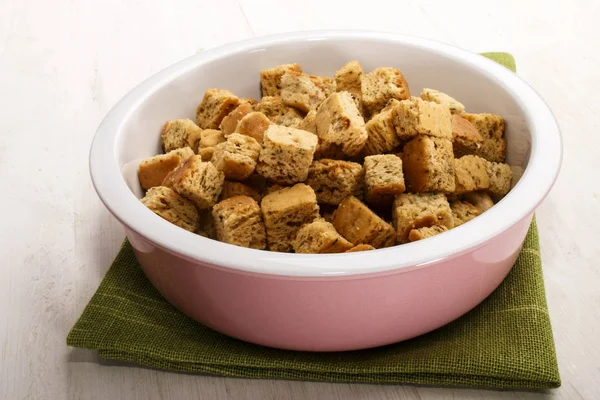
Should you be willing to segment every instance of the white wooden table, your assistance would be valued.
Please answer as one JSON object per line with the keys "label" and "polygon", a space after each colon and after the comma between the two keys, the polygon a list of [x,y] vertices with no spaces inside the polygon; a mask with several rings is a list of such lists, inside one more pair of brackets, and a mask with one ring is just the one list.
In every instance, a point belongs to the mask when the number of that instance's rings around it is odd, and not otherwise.
{"label": "white wooden table", "polygon": [[[600,35],[598,2],[581,0],[571,2],[507,0],[496,2],[467,1],[435,2],[369,0],[359,7],[347,2],[307,0],[283,6],[281,1],[227,0],[211,1],[109,0],[104,2],[87,0],[0,0],[0,231],[0,399],[164,399],[227,398],[272,399],[288,398],[381,399],[417,398],[436,399],[524,398],[599,399],[600,395],[600,158],[597,154],[600,144]],[[94,353],[66,348],[65,337],[104,275],[125,234],[99,202],[90,183],[87,166],[88,149],[97,125],[113,104],[142,79],[199,50],[250,37],[286,31],[324,28],[355,28],[384,30],[436,39],[475,51],[509,51],[516,57],[519,74],[547,100],[563,129],[565,149],[564,166],[555,188],[538,211],[545,280],[563,384],[560,389],[546,393],[513,392],[233,379],[169,373],[102,361]]]}

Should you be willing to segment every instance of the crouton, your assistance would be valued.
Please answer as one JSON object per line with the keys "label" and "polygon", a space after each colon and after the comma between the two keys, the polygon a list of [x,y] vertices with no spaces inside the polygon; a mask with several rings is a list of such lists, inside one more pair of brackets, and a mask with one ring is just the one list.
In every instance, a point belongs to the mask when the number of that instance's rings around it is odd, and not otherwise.
{"label": "crouton", "polygon": [[411,230],[408,236],[408,241],[412,242],[428,238],[447,231],[448,230],[445,226],[433,225],[433,226],[414,229]]}
{"label": "crouton", "polygon": [[456,115],[452,115],[451,123],[452,127],[452,135],[453,149],[455,157],[458,158],[467,155],[473,155],[481,145],[482,141],[482,138],[475,126],[463,117]]}
{"label": "crouton", "polygon": [[310,165],[313,161],[313,157],[318,140],[317,136],[307,131],[275,125],[271,125],[264,133],[263,143],[263,147],[260,152],[259,161],[257,168],[257,172],[264,177],[274,182],[282,184],[291,184],[302,182],[307,178]]}
{"label": "crouton", "polygon": [[163,126],[161,134],[162,148],[165,153],[167,153],[173,150],[189,146],[188,138],[191,136],[197,136],[202,130],[192,121],[188,119],[178,119],[176,120],[167,121]]}
{"label": "crouton", "polygon": [[198,126],[204,129],[217,129],[221,123],[223,119],[239,105],[239,99],[231,91],[220,89],[208,89],[205,94],[201,102],[198,106],[196,112],[196,122]]}
{"label": "crouton", "polygon": [[193,203],[178,194],[170,188],[162,186],[155,186],[150,188],[144,197],[140,200],[146,207],[162,218],[188,231],[193,232],[199,227],[199,215]]}
{"label": "crouton", "polygon": [[405,79],[400,70],[394,68],[382,67],[361,76],[361,86],[362,102],[365,113],[369,116],[379,113],[387,104],[391,99],[402,100],[408,99],[410,95],[409,87]]}
{"label": "crouton", "polygon": [[451,114],[459,114],[463,113],[465,109],[464,105],[452,97],[442,92],[432,89],[428,88],[424,88],[421,93],[421,99],[439,104],[448,108]]}
{"label": "crouton", "polygon": [[197,155],[193,155],[166,176],[161,186],[166,186],[174,190],[180,195],[191,201],[200,209],[206,209],[214,206],[219,198],[224,180],[224,174],[219,171],[210,163],[202,161],[201,156]]}
{"label": "crouton", "polygon": [[267,96],[262,98],[258,105],[256,107],[256,111],[261,112],[272,122],[275,124],[290,127],[298,127],[301,122],[302,122],[303,118],[302,114],[297,110],[284,104],[280,97],[271,97]]}
{"label": "crouton", "polygon": [[176,149],[166,154],[160,155],[143,160],[139,165],[138,170],[138,178],[143,189],[149,189],[152,187],[161,185],[165,177],[181,163],[194,154],[191,148],[187,147]]}
{"label": "crouton", "polygon": [[262,92],[262,96],[279,96],[281,92],[281,77],[287,72],[293,72],[302,73],[302,67],[298,64],[282,64],[284,65],[279,65],[273,68],[262,70],[260,72],[260,80]]}
{"label": "crouton", "polygon": [[454,227],[459,226],[471,220],[480,214],[479,209],[467,201],[462,201],[459,200],[455,201],[451,201],[450,206],[452,211],[454,223]]}
{"label": "crouton", "polygon": [[396,240],[398,244],[408,243],[409,239],[410,230],[439,225],[451,230],[454,226],[453,215],[449,204],[445,196],[439,193],[421,193],[415,194],[409,193],[405,193],[396,197],[393,205],[392,212],[393,224],[396,229]]}
{"label": "crouton", "polygon": [[375,155],[389,152],[400,145],[400,139],[397,134],[394,122],[396,115],[396,111],[400,103],[398,100],[392,99],[382,111],[374,116],[366,123],[365,127],[368,134],[368,138],[365,145],[364,150],[364,155]]}
{"label": "crouton", "polygon": [[310,186],[303,184],[296,184],[295,186],[279,190],[269,194],[264,197],[261,202],[261,208],[266,229],[268,248],[273,251],[284,252],[289,252],[292,248],[292,242],[301,226],[311,222],[319,217],[319,208],[317,204],[316,195]]}
{"label": "crouton", "polygon": [[490,185],[490,182],[487,169],[488,162],[484,159],[473,155],[469,155],[456,159],[455,160],[455,194],[461,194],[474,191],[488,189]]}
{"label": "crouton", "polygon": [[288,106],[296,108],[304,112],[315,110],[320,103],[323,102],[328,95],[335,90],[335,83],[331,78],[317,77],[312,77],[306,74],[295,72],[286,72],[281,78],[281,92],[280,96],[283,103]]}
{"label": "crouton", "polygon": [[405,145],[402,158],[405,181],[408,190],[412,192],[435,192],[452,193],[455,189],[455,175],[452,145],[449,140],[435,137],[431,137],[423,135],[419,135]]}
{"label": "crouton", "polygon": [[394,124],[398,137],[405,141],[409,140],[418,135],[427,135],[452,140],[452,134],[451,115],[449,109],[436,103],[428,102],[416,97],[409,98],[411,99],[401,101],[395,108],[395,115]]}
{"label": "crouton", "polygon": [[350,242],[356,244],[368,244],[376,248],[388,247],[394,245],[395,233],[394,228],[378,216],[363,203],[352,195],[343,200],[333,214],[332,219],[332,223],[337,231]]}
{"label": "crouton", "polygon": [[504,119],[498,115],[484,113],[480,114],[474,114],[464,113],[461,115],[475,126],[482,139],[481,145],[477,149],[474,154],[484,158],[492,162],[504,162],[506,150],[505,125]]}
{"label": "crouton", "polygon": [[337,205],[345,198],[351,195],[358,197],[362,197],[363,191],[363,181],[364,175],[363,168],[360,164],[346,161],[326,159],[314,161],[309,168],[308,176],[305,183],[314,189],[318,202],[333,205]]}
{"label": "crouton", "polygon": [[234,196],[218,203],[212,208],[212,213],[215,223],[217,239],[222,242],[244,247],[256,249],[266,249],[266,235],[260,207],[255,200],[247,196]]}
{"label": "crouton", "polygon": [[254,111],[252,106],[246,102],[241,102],[237,107],[226,116],[223,119],[220,124],[219,129],[223,132],[224,136],[227,136],[235,131],[237,127],[240,120],[245,116],[250,113]]}
{"label": "crouton", "polygon": [[402,160],[396,156],[391,154],[384,155],[375,155],[365,157],[364,164],[366,189],[367,189],[366,199],[367,203],[379,205],[391,205],[396,195],[402,194],[405,190],[405,186],[403,172]]}
{"label": "crouton", "polygon": [[214,154],[211,161],[219,171],[223,172],[226,178],[234,180],[242,180],[247,178],[253,173],[262,147],[254,138],[239,134],[233,133],[227,137],[226,141],[218,144],[215,148]]}
{"label": "crouton", "polygon": [[303,226],[299,229],[295,238],[292,243],[295,253],[323,254],[330,253],[342,253],[352,248],[353,244],[348,241],[337,232],[332,224],[320,218],[310,223]]}
{"label": "crouton", "polygon": [[244,116],[239,122],[235,129],[235,133],[238,133],[244,135],[249,136],[253,138],[261,145],[263,141],[263,136],[266,129],[270,126],[271,122],[263,113],[259,112],[251,112]]}

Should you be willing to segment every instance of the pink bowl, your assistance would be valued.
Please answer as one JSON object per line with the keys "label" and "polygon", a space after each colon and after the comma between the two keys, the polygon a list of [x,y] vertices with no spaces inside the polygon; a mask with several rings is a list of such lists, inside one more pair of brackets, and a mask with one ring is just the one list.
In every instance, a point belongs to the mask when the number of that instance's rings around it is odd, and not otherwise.
{"label": "pink bowl", "polygon": [[[550,110],[534,90],[507,69],[483,57],[453,47],[416,38],[373,32],[351,31],[317,31],[264,37],[228,45],[188,58],[156,74],[126,95],[104,119],[93,141],[90,156],[91,177],[102,202],[123,223],[142,269],[159,292],[178,309],[201,323],[227,335],[258,344],[286,349],[317,351],[341,351],[373,347],[405,340],[441,327],[475,307],[497,287],[510,270],[520,250],[535,208],[547,195],[559,171],[562,152],[560,132]],[[380,66],[393,66],[402,69],[414,94],[428,86],[457,96],[470,112],[492,112],[502,115],[507,122],[508,160],[517,177],[512,191],[489,211],[469,223],[429,239],[397,247],[357,253],[325,255],[282,254],[236,247],[204,238],[181,229],[159,218],[139,202],[142,192],[135,173],[140,160],[160,152],[159,133],[165,120],[195,116],[195,107],[208,87],[226,88],[241,96],[259,97],[258,70],[279,64],[299,62],[308,73],[332,76],[337,68],[349,60],[358,59],[367,71]]]}

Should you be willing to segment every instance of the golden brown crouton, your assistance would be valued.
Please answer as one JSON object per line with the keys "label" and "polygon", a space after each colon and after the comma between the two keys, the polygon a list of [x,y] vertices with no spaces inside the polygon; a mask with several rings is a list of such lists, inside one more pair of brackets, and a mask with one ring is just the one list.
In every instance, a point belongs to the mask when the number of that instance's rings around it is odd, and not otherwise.
{"label": "golden brown crouton", "polygon": [[358,252],[365,251],[374,250],[376,249],[372,246],[367,244],[359,244],[346,251],[346,253],[351,252]]}
{"label": "golden brown crouton", "polygon": [[512,175],[512,171],[510,167],[506,164],[491,162],[487,162],[487,172],[489,177],[489,181],[490,185],[488,190],[491,195],[497,198],[500,198],[507,194],[511,188]]}
{"label": "golden brown crouton", "polygon": [[364,71],[358,61],[350,61],[342,66],[340,69],[335,72],[334,76],[336,84],[336,90],[340,92],[345,91],[349,92],[355,99],[361,99],[361,78],[364,73]]}
{"label": "golden brown crouton", "polygon": [[408,236],[408,241],[412,242],[428,238],[447,231],[448,230],[445,226],[433,225],[433,226],[414,229],[411,230]]}
{"label": "golden brown crouton", "polygon": [[292,107],[285,105],[282,101],[280,97],[271,97],[267,96],[262,98],[258,105],[256,107],[256,111],[261,112],[271,121],[275,124],[290,127],[297,127],[302,122],[303,117],[299,111]]}
{"label": "golden brown crouton", "polygon": [[239,133],[243,135],[249,136],[253,138],[261,145],[263,141],[263,137],[265,130],[270,126],[271,122],[263,113],[259,112],[251,112],[243,117],[239,122],[235,129],[235,133]]}
{"label": "golden brown crouton", "polygon": [[471,192],[463,194],[463,199],[467,201],[472,204],[479,210],[480,214],[486,211],[491,208],[494,204],[491,198],[487,192],[483,191],[479,191],[475,192]]}
{"label": "golden brown crouton", "polygon": [[410,98],[410,91],[407,82],[399,69],[383,67],[361,76],[361,89],[363,106],[365,113],[371,116],[376,114],[382,110],[391,99],[404,100]]}
{"label": "golden brown crouton", "polygon": [[160,186],[156,186],[149,189],[144,198],[140,199],[143,204],[160,217],[182,228],[192,232],[197,230],[199,223],[199,218],[198,213],[192,202],[184,198],[168,187]]}
{"label": "golden brown crouton", "polygon": [[242,180],[247,178],[253,173],[261,150],[261,146],[254,138],[235,133],[228,136],[226,141],[217,145],[211,161],[219,171],[223,172],[226,178],[234,180]]}
{"label": "golden brown crouton", "polygon": [[393,227],[378,216],[357,198],[350,196],[342,201],[334,213],[332,219],[332,223],[338,232],[349,241],[355,244],[368,244],[376,248],[388,247],[394,244],[395,234]]}
{"label": "golden brown crouton", "polygon": [[320,218],[310,223],[303,226],[299,229],[295,238],[292,242],[295,253],[323,254],[330,253],[341,253],[346,251],[353,247],[353,244],[348,241],[337,232],[332,224]]}
{"label": "golden brown crouton", "polygon": [[256,201],[260,201],[262,197],[260,193],[255,189],[243,183],[234,181],[228,181],[226,180],[223,185],[223,187],[220,199],[221,201],[235,196],[247,196],[252,198]]}
{"label": "golden brown crouton", "polygon": [[209,162],[211,161],[214,154],[215,148],[216,147],[207,147],[203,148],[200,148],[197,153],[201,157],[202,161]]}
{"label": "golden brown crouton", "polygon": [[454,154],[456,158],[466,155],[474,154],[480,146],[482,142],[481,136],[473,124],[464,118],[458,115],[452,115],[452,138]]}
{"label": "golden brown crouton", "polygon": [[392,210],[393,216],[393,223],[396,229],[396,240],[398,244],[408,243],[409,237],[410,230],[439,225],[451,230],[454,226],[453,215],[446,197],[442,194],[422,193],[415,194],[409,193],[405,193],[396,197]]}
{"label": "golden brown crouton", "polygon": [[498,115],[482,113],[483,114],[474,114],[464,113],[462,116],[474,125],[482,138],[481,144],[474,154],[493,162],[504,162],[506,150],[505,125],[504,119]]}
{"label": "golden brown crouton", "polygon": [[469,221],[477,216],[481,213],[477,207],[468,202],[464,201],[451,201],[450,206],[452,211],[454,222],[455,227],[459,226]]}
{"label": "golden brown crouton", "polygon": [[490,181],[488,176],[487,167],[488,162],[484,159],[473,155],[468,155],[457,159],[455,159],[455,194],[461,194],[474,191],[488,189],[490,185]]}
{"label": "golden brown crouton", "polygon": [[262,92],[262,96],[279,96],[281,91],[281,77],[287,72],[294,72],[301,73],[303,68],[298,64],[283,64],[272,68],[260,71],[260,80]]}
{"label": "golden brown crouton", "polygon": [[366,143],[368,136],[365,127],[364,119],[360,114],[351,96],[348,92],[336,92],[331,95],[321,104],[317,110],[316,120],[317,134],[322,141],[327,143],[339,145],[347,156],[354,156],[360,153]]}
{"label": "golden brown crouton", "polygon": [[265,227],[262,218],[261,210],[256,201],[250,197],[246,196],[235,196],[220,202],[213,207],[212,213],[215,223],[217,239],[222,242],[244,247],[256,249],[266,249],[266,238]]}
{"label": "golden brown crouton", "polygon": [[396,111],[400,103],[398,100],[392,99],[382,111],[371,118],[365,125],[368,135],[364,150],[365,155],[375,155],[389,152],[400,145],[400,140],[396,132],[394,122],[396,115]]}
{"label": "golden brown crouton", "polygon": [[222,120],[219,127],[225,136],[227,136],[235,131],[238,124],[241,119],[248,114],[254,111],[252,106],[246,102],[241,102],[237,107],[226,116]]}
{"label": "golden brown crouton", "polygon": [[202,161],[200,155],[193,155],[166,176],[162,184],[164,186],[170,187],[182,196],[193,202],[199,209],[206,209],[212,207],[217,201],[221,192],[224,179],[223,173],[217,170],[211,163]]}
{"label": "golden brown crouton", "polygon": [[274,182],[282,184],[292,184],[306,180],[318,140],[316,135],[302,130],[275,125],[271,125],[264,133],[263,143],[263,147],[260,152],[259,161],[257,168],[257,172],[264,177]]}
{"label": "golden brown crouton", "polygon": [[362,197],[363,189],[363,181],[364,175],[363,168],[360,164],[346,161],[326,159],[321,159],[312,163],[309,169],[308,176],[305,183],[313,188],[316,194],[318,202],[334,205],[338,204],[345,198],[351,195],[358,197]]}
{"label": "golden brown crouton", "polygon": [[138,178],[143,189],[149,189],[152,187],[161,185],[165,177],[181,163],[194,154],[191,148],[187,147],[176,149],[166,154],[160,155],[143,160],[139,165],[138,170]]}
{"label": "golden brown crouton", "polygon": [[301,226],[314,220],[319,217],[319,209],[314,191],[308,186],[304,184],[297,184],[290,188],[285,188],[266,195],[261,202],[261,208],[266,229],[268,246],[271,251],[287,252],[292,249],[292,242]]}
{"label": "golden brown crouton", "polygon": [[454,192],[455,188],[455,177],[453,152],[451,142],[446,139],[419,135],[405,145],[403,155],[403,166],[406,185],[409,191],[414,192],[438,192],[449,193]]}
{"label": "golden brown crouton", "polygon": [[409,140],[420,134],[452,140],[452,134],[451,115],[448,108],[435,103],[425,101],[416,97],[409,98],[411,99],[401,101],[395,109],[395,116],[394,125],[398,136],[403,140]]}
{"label": "golden brown crouton", "polygon": [[220,89],[208,89],[205,94],[202,101],[198,106],[196,112],[196,121],[199,126],[204,129],[217,129],[225,116],[226,116],[239,105],[239,100],[231,91]]}
{"label": "golden brown crouton", "polygon": [[165,153],[169,152],[176,149],[186,147],[189,145],[188,138],[197,136],[202,130],[192,121],[188,119],[176,119],[178,120],[167,121],[163,127],[161,132],[162,148]]}
{"label": "golden brown crouton", "polygon": [[421,98],[426,101],[434,102],[443,106],[448,107],[449,111],[453,114],[460,114],[464,112],[465,108],[463,104],[462,104],[452,97],[442,92],[428,88],[424,88],[421,93]]}
{"label": "golden brown crouton", "polygon": [[366,200],[368,203],[385,206],[390,206],[395,197],[405,191],[405,186],[403,172],[402,160],[396,156],[391,154],[381,155],[366,156],[364,162],[365,176],[365,180],[367,191]]}
{"label": "golden brown crouton", "polygon": [[328,95],[335,90],[335,83],[331,78],[317,77],[313,77],[306,74],[295,72],[286,72],[281,78],[281,92],[280,96],[283,103],[290,107],[294,107],[304,112],[315,110],[320,103],[323,102]]}

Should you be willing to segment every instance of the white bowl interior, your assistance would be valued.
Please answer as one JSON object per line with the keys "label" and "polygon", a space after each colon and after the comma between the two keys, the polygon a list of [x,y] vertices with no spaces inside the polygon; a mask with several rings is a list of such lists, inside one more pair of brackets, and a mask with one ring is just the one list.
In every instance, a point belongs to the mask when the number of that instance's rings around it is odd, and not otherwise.
{"label": "white bowl interior", "polygon": [[423,88],[428,87],[440,90],[453,96],[465,105],[468,112],[476,113],[485,112],[498,114],[505,118],[507,129],[507,161],[515,172],[514,185],[527,165],[531,147],[531,136],[522,108],[499,80],[482,70],[451,55],[435,53],[420,46],[366,38],[338,39],[334,42],[317,38],[312,40],[289,43],[276,43],[267,47],[257,46],[193,68],[157,89],[138,106],[127,120],[118,138],[116,149],[117,161],[129,188],[139,197],[143,195],[136,174],[140,160],[160,153],[160,131],[165,121],[178,118],[189,118],[195,121],[195,110],[207,88],[221,88],[230,90],[242,97],[260,98],[259,70],[281,64],[298,62],[306,73],[333,77],[334,72],[347,61],[358,60],[367,72],[379,67],[397,67],[403,72],[413,95],[418,96]]}

